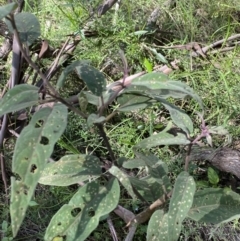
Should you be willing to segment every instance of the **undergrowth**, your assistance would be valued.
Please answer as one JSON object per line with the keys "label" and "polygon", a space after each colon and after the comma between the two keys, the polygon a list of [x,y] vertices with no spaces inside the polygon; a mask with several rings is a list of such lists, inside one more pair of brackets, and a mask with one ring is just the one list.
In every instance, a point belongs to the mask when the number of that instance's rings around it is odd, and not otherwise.
{"label": "undergrowth", "polygon": [[[94,37],[83,39],[74,54],[73,59],[86,59],[91,61],[92,65],[103,71],[109,82],[121,79],[121,72],[118,54],[119,47],[123,49],[128,60],[131,74],[145,70],[144,60],[147,59],[153,66],[161,63],[153,54],[144,48],[143,43],[150,47],[155,48],[170,62],[176,59],[180,60],[180,69],[170,74],[171,78],[183,81],[190,85],[203,100],[206,110],[207,125],[222,125],[229,130],[236,142],[240,131],[238,126],[240,109],[239,100],[239,57],[240,53],[239,46],[225,53],[218,52],[213,55],[208,55],[205,59],[193,58],[188,50],[170,49],[162,48],[194,42],[198,42],[203,46],[240,32],[240,2],[236,0],[221,0],[217,2],[204,0],[178,1],[172,1],[170,6],[164,7],[157,23],[159,31],[147,36],[135,35],[136,31],[144,30],[149,16],[154,9],[160,6],[164,6],[162,0],[142,1],[130,0],[122,1],[120,8],[115,15],[114,8],[106,15],[92,22],[89,26],[85,26],[93,9],[101,1],[77,1],[73,0],[61,1],[46,0],[36,1],[26,1],[25,10],[30,11],[38,17],[41,23],[42,37],[51,40],[51,45],[57,46],[65,39],[66,35],[79,32],[82,28],[87,27],[89,32]],[[132,158],[134,154],[132,148],[138,142],[163,128],[163,123],[169,118],[168,114],[156,106],[150,109],[147,113],[140,115],[136,113],[116,115],[107,127],[107,133],[117,157]],[[62,203],[67,203],[75,188],[46,187],[39,185],[36,191],[35,203],[29,210],[25,221],[16,240],[42,240],[43,233],[51,217]],[[62,138],[56,145],[56,150],[53,156],[56,160],[66,153],[79,153],[96,154],[101,158],[108,158],[103,155],[105,148],[101,139],[97,136],[96,130],[87,128],[85,121],[74,114],[70,114],[66,130]],[[203,226],[187,220],[179,240],[231,240],[225,235],[226,231],[231,233],[240,228],[237,222],[228,223],[217,228],[212,226]],[[182,160],[178,158],[179,152],[178,148],[160,147],[151,150],[161,158],[168,163],[172,180],[176,178],[183,164]],[[106,224],[97,228],[87,240],[112,240],[109,234]],[[123,206],[130,207],[137,212],[141,209],[126,193],[122,193],[120,202]],[[179,106],[183,107],[189,115],[198,109],[194,102],[187,99],[176,102]],[[119,235],[124,232],[123,223],[118,217],[112,217]],[[144,240],[146,233],[146,227],[138,230],[134,240]],[[1,203],[1,217],[7,216],[5,206]],[[79,87],[81,83],[75,82],[73,77],[73,90]],[[222,145],[222,140],[217,139],[215,143]],[[192,171],[196,166],[192,162]],[[27,230],[30,225],[33,230]]]}

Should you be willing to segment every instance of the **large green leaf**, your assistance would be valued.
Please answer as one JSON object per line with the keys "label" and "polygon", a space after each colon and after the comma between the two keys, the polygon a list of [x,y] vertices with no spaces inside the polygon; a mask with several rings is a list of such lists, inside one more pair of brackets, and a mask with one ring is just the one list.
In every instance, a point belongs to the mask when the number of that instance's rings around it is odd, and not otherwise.
{"label": "large green leaf", "polygon": [[168,76],[162,73],[152,72],[136,78],[132,80],[132,81],[131,85],[122,93],[141,93],[148,96],[151,96],[152,98],[156,97],[163,98],[165,99],[169,97],[176,98],[183,98],[187,96],[190,96],[197,101],[201,108],[203,108],[203,106],[202,102],[200,98],[189,86],[184,83],[177,81],[170,80]]}
{"label": "large green leaf", "polygon": [[187,138],[186,135],[180,132],[179,132],[172,134],[164,130],[164,131],[161,132],[157,134],[154,134],[148,138],[145,139],[139,142],[135,147],[138,148],[145,148],[150,149],[148,148],[155,147],[161,145],[185,145],[190,144],[190,142]]}
{"label": "large green leaf", "polygon": [[77,71],[76,72],[80,79],[84,81],[88,88],[93,94],[97,96],[101,96],[105,90],[106,88],[106,81],[104,75],[99,71],[93,67],[89,65],[90,64],[86,61],[81,61],[77,60],[70,65],[64,69],[61,75],[58,80],[57,85],[58,89],[62,87],[65,81],[67,76],[73,71]]}
{"label": "large green leaf", "polygon": [[[26,43],[29,47],[38,37],[40,37],[41,32],[40,28],[40,24],[38,20],[35,15],[31,14],[33,13],[22,12],[15,15],[14,16],[15,21],[16,25],[19,35],[20,39],[22,43]],[[11,24],[9,20],[6,21],[6,22],[10,31],[13,32],[12,24]]]}
{"label": "large green leaf", "polygon": [[56,84],[57,89],[62,88],[67,77],[71,72],[75,71],[75,68],[78,66],[85,65],[83,64],[88,65],[89,63],[90,62],[83,60],[77,60],[75,61],[66,67],[62,72],[57,82],[57,86]]}
{"label": "large green leaf", "polygon": [[196,187],[193,179],[187,172],[183,172],[179,174],[175,183],[172,196],[170,200],[169,210],[167,214],[163,214],[163,212],[157,210],[152,216],[149,222],[147,234],[147,240],[158,240],[173,241],[177,241],[181,230],[182,223],[187,215],[190,208],[191,208]]}
{"label": "large green leaf", "polygon": [[106,81],[104,75],[99,71],[93,67],[89,65],[85,64],[77,65],[75,69],[79,77],[80,78],[85,82],[88,88],[94,95],[101,96],[106,89]]}
{"label": "large green leaf", "polygon": [[169,241],[176,240],[177,240],[179,235],[181,231],[181,226],[183,221],[187,215],[192,205],[196,187],[193,177],[188,174],[188,173],[184,171],[179,174],[175,182],[172,196],[170,200],[170,202],[168,214],[168,229]]}
{"label": "large green leaf", "polygon": [[11,200],[10,211],[13,234],[15,237],[23,220],[28,206],[34,193],[35,188],[48,160],[50,157],[56,142],[62,134],[67,124],[67,108],[61,104],[55,104],[53,108],[47,107],[40,110],[34,114],[28,126],[24,128],[17,140],[14,152],[12,164],[12,171],[17,174],[18,178],[12,177],[11,180]]}
{"label": "large green leaf", "polygon": [[133,177],[129,177],[129,179],[132,184],[135,188],[142,196],[145,200],[150,201],[154,201],[158,198],[162,196],[165,192],[171,190],[171,184],[169,179],[167,175],[168,171],[167,165],[163,162],[159,160],[156,156],[152,155],[145,155],[140,153],[136,153],[137,157],[135,159],[129,160],[123,163],[123,167],[128,168],[139,168],[143,166],[147,166],[148,168],[147,167],[148,173],[147,171],[148,176],[144,177],[139,180],[139,179]]}
{"label": "large green leaf", "polygon": [[26,84],[22,84],[16,86],[8,91],[0,101],[0,116],[4,115],[5,114],[23,109],[37,104],[38,102],[38,93],[39,89],[38,87]]}
{"label": "large green leaf", "polygon": [[193,203],[192,207],[188,213],[188,217],[198,222],[203,222],[208,223],[219,224],[219,223],[231,221],[231,220],[240,218],[240,195],[228,189],[212,188],[207,188],[196,192]]}
{"label": "large green leaf", "polygon": [[101,164],[98,158],[94,156],[88,155],[66,155],[56,162],[47,164],[44,169],[38,182],[45,185],[65,186],[72,185],[70,184],[80,183],[84,182],[93,178],[99,177],[102,173],[101,168]]}
{"label": "large green leaf", "polygon": [[177,126],[183,130],[186,133],[190,135],[193,131],[193,124],[191,118],[182,110],[176,106],[171,104],[168,102],[164,100],[161,101],[161,102],[168,111],[170,112],[171,118],[175,124]]}
{"label": "large green leaf", "polygon": [[64,237],[66,241],[82,241],[86,239],[90,234],[98,225],[100,220],[105,216],[115,209],[119,201],[120,193],[120,188],[117,179],[113,179],[105,186],[100,186],[98,182],[96,181],[87,184],[79,189],[77,193],[73,196],[69,203],[62,206],[60,210],[55,214],[50,223],[47,229],[44,239],[47,241],[52,240],[56,237]]}
{"label": "large green leaf", "polygon": [[145,96],[130,94],[122,94],[117,100],[117,101],[120,105],[121,106],[116,109],[119,111],[125,112],[126,111],[134,111],[147,108],[153,104],[153,102],[152,98]]}
{"label": "large green leaf", "polygon": [[14,10],[16,9],[17,5],[14,1],[13,3],[11,3],[4,5],[0,7],[0,20],[5,17]]}

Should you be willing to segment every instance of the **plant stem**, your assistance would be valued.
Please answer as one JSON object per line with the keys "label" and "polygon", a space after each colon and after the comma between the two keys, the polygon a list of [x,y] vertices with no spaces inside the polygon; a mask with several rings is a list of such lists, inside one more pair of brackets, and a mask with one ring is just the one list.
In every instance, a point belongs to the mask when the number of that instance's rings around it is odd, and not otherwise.
{"label": "plant stem", "polygon": [[109,152],[110,157],[113,164],[116,160],[110,144],[107,137],[106,132],[104,130],[103,124],[96,124],[97,128],[98,127],[100,134],[100,135],[103,139],[107,148]]}

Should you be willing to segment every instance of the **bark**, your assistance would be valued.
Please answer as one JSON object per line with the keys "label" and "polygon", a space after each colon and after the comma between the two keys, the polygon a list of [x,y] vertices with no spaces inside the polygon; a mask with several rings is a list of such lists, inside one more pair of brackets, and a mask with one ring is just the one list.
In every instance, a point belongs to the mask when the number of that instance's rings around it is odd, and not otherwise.
{"label": "bark", "polygon": [[193,161],[198,161],[205,160],[209,161],[212,165],[221,171],[233,174],[234,175],[239,178],[240,178],[240,152],[237,150],[226,147],[216,149],[210,148],[199,148],[193,149],[193,150],[190,156],[190,160]]}

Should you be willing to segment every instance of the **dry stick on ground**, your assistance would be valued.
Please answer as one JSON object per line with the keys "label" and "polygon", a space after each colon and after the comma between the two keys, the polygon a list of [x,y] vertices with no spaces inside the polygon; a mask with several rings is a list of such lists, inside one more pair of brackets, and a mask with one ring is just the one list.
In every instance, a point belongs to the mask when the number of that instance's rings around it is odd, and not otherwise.
{"label": "dry stick on ground", "polygon": [[[227,42],[235,40],[240,38],[240,34],[236,34],[226,39],[223,39],[215,42],[209,45],[204,47],[199,47],[203,44],[196,42],[194,42],[188,43],[184,45],[166,46],[156,46],[162,49],[172,49],[189,50],[195,50],[195,52],[191,52],[190,56],[191,55],[193,57],[198,57],[200,54],[202,57],[211,49],[213,49],[218,46]],[[233,49],[235,47],[227,47],[223,50],[224,49],[217,51],[217,52],[221,52],[229,51]],[[216,52],[216,50],[209,51],[211,52],[209,53],[212,54],[216,53]],[[237,42],[232,44],[236,46],[239,45],[239,42]]]}
{"label": "dry stick on ground", "polygon": [[161,206],[165,204],[167,200],[171,197],[172,193],[172,191],[168,192],[170,193],[165,194],[160,198],[158,199],[153,203],[146,209],[140,213],[135,216],[127,225],[127,227],[129,227],[136,224],[140,224],[146,222],[151,216],[156,209]]}
{"label": "dry stick on ground", "polygon": [[219,45],[227,42],[230,41],[240,38],[240,34],[235,34],[237,35],[234,35],[226,39],[224,39],[217,41],[210,45],[205,47],[201,48],[202,49],[195,52],[191,53],[191,56],[196,57],[201,53],[199,52],[203,52],[204,54],[208,52],[210,49],[214,49],[213,48],[218,46]]}
{"label": "dry stick on ground", "polygon": [[107,222],[113,239],[113,241],[118,241],[119,240],[113,224],[111,217],[110,216],[107,218]]}

